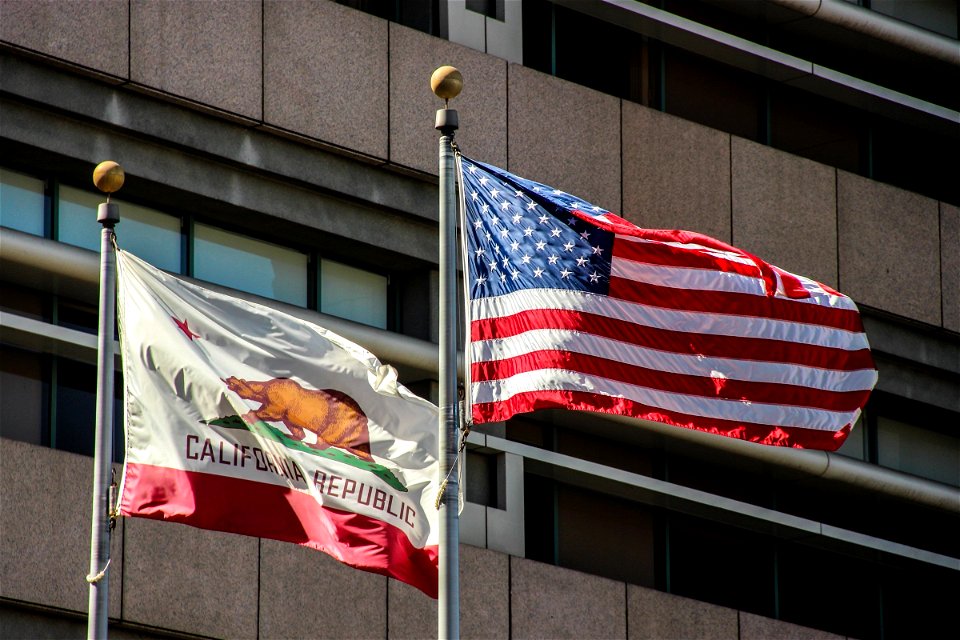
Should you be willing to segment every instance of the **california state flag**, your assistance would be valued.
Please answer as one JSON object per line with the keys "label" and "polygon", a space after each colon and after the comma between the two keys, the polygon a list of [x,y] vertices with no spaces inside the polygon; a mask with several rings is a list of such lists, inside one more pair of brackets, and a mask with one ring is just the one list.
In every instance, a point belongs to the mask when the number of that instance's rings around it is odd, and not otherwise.
{"label": "california state flag", "polygon": [[213,292],[162,272],[125,251],[118,251],[119,294],[118,309],[125,387],[126,454],[120,501],[120,514],[180,522],[202,528],[287,541],[319,549],[351,566],[394,577],[437,597],[437,408],[398,384],[395,371],[364,349],[320,327],[269,308]]}

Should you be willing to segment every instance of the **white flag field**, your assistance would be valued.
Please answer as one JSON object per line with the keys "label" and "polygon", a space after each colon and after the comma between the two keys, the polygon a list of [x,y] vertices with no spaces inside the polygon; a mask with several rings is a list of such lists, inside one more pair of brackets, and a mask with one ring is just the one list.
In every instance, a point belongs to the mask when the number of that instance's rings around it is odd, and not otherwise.
{"label": "white flag field", "polygon": [[270,308],[216,293],[162,272],[125,251],[118,251],[118,309],[125,390],[126,454],[120,501],[120,514],[184,523],[197,527],[292,542],[318,549],[349,565],[405,581],[433,597],[437,596],[438,512],[434,504],[437,496],[437,407],[398,384],[395,371],[362,348],[325,329]]}

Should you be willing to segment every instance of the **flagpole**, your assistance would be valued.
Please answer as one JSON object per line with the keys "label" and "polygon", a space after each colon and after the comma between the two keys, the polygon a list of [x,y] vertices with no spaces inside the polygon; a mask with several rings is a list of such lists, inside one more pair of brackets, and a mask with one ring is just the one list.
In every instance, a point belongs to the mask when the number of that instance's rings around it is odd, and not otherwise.
{"label": "flagpole", "polygon": [[108,194],[106,202],[99,205],[97,218],[101,226],[101,253],[98,336],[97,396],[94,457],[94,470],[92,500],[90,572],[87,577],[89,588],[87,639],[92,640],[107,638],[108,604],[108,569],[110,561],[110,487],[112,452],[114,387],[114,342],[116,263],[113,228],[119,221],[119,206],[110,202],[110,194],[118,190],[124,182],[124,172],[116,162],[107,161],[99,164],[94,171],[93,180],[98,189]]}
{"label": "flagpole", "polygon": [[456,228],[455,159],[452,145],[454,134],[458,127],[458,111],[448,108],[448,101],[458,95],[462,87],[462,76],[458,70],[448,65],[436,69],[431,78],[431,86],[435,94],[444,100],[444,108],[437,111],[435,128],[440,131],[439,148],[439,222],[440,236],[439,259],[440,272],[439,313],[439,339],[440,345],[439,368],[439,472],[441,487],[446,486],[440,509],[439,528],[438,638],[452,640],[459,639],[459,565],[458,478],[456,473],[450,473],[456,459],[458,428],[457,365]]}

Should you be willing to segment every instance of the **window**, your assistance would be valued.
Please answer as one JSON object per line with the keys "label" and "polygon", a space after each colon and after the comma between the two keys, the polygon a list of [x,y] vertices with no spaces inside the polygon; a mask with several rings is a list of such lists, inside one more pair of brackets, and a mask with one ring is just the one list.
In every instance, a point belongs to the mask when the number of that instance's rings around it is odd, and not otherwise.
{"label": "window", "polygon": [[921,427],[885,417],[879,416],[877,420],[877,464],[953,486],[960,486],[960,439]]}
{"label": "window", "polygon": [[771,538],[744,529],[674,514],[670,514],[667,533],[667,557],[670,592],[679,595],[751,612],[768,617],[775,617],[774,578],[774,545]]}
{"label": "window", "polygon": [[878,581],[879,566],[860,559],[798,544],[786,543],[780,545],[777,556],[777,575],[778,617],[783,620],[810,627],[829,630],[835,633],[863,639],[880,637],[881,616],[880,612],[881,596]]}
{"label": "window", "polygon": [[[137,205],[113,199],[119,205],[120,221],[115,228],[118,245],[159,268],[175,272],[181,272],[181,247],[180,220],[176,217]],[[58,221],[57,240],[99,252],[102,225],[97,222],[97,211],[99,204],[105,201],[105,196],[62,185],[58,202]]]}
{"label": "window", "polygon": [[[55,448],[90,456],[94,454],[96,417],[96,366],[59,357],[53,361],[53,418],[51,422],[51,443]],[[122,390],[124,384],[117,373],[114,384],[115,388],[113,432],[113,461],[121,461],[124,454]]]}
{"label": "window", "polygon": [[352,320],[380,328],[386,329],[388,316],[387,303],[387,277],[329,260],[322,260],[320,266],[320,290],[319,311]]}
{"label": "window", "polygon": [[40,179],[6,169],[0,169],[0,225],[35,235],[45,236],[45,219],[46,201],[44,191],[44,181]]}
{"label": "window", "polygon": [[49,444],[44,427],[46,421],[44,413],[45,399],[49,391],[49,386],[45,377],[43,359],[39,354],[5,346],[0,346],[0,387],[3,391],[4,402],[0,403],[0,436],[39,445]]}
{"label": "window", "polygon": [[258,295],[305,307],[307,303],[307,255],[295,250],[202,224],[195,224],[194,229],[194,258],[193,275],[200,279]]}
{"label": "window", "polygon": [[62,242],[94,251],[100,250],[101,225],[97,222],[97,209],[100,202],[105,202],[105,196],[66,186],[60,186],[57,206],[56,239]]}

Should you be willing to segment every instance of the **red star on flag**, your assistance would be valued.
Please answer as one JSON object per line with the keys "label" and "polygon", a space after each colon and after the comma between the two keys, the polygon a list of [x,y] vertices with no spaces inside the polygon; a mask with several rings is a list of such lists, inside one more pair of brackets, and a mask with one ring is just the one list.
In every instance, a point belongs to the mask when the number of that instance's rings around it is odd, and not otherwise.
{"label": "red star on flag", "polygon": [[182,332],[192,341],[196,338],[202,337],[200,335],[195,333],[189,328],[188,321],[186,318],[182,321],[172,315],[171,317],[174,321]]}

